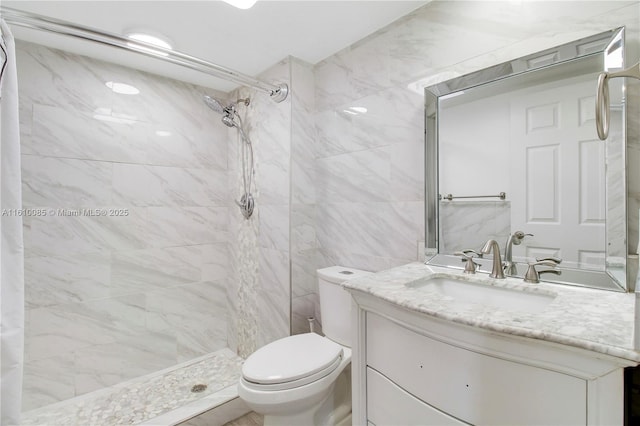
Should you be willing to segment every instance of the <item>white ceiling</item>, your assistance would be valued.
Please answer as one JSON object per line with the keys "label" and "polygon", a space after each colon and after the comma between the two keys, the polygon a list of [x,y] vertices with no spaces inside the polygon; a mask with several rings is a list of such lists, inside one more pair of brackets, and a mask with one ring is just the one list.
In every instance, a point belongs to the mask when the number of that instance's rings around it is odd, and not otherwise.
{"label": "white ceiling", "polygon": [[[429,1],[357,1],[307,0],[287,1],[259,0],[253,8],[246,10],[237,9],[219,0],[191,1],[40,1],[2,0],[2,5],[76,23],[122,35],[133,30],[141,30],[162,35],[171,41],[173,49],[255,77],[289,55],[315,64],[423,5]],[[12,30],[16,38],[125,65],[227,92],[238,85],[202,73],[138,54],[50,33],[13,26]]]}

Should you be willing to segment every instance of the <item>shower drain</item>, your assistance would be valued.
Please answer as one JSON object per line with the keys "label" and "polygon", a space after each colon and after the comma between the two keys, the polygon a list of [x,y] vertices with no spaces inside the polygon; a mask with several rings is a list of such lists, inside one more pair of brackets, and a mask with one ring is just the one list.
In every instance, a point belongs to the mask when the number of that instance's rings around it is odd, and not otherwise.
{"label": "shower drain", "polygon": [[207,385],[205,384],[196,384],[191,388],[191,392],[195,393],[199,393],[202,392],[207,389]]}

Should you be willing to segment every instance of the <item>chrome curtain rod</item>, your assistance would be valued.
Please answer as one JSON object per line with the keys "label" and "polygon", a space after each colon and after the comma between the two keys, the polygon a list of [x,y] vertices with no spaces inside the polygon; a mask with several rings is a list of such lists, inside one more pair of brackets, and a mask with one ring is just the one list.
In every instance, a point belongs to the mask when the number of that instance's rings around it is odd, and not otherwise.
{"label": "chrome curtain rod", "polygon": [[286,83],[270,84],[252,77],[187,54],[157,46],[152,44],[126,38],[116,34],[61,20],[5,7],[0,7],[0,16],[9,24],[32,29],[41,30],[99,43],[159,59],[223,79],[251,87],[268,95],[276,102],[281,102],[287,97],[289,89]]}

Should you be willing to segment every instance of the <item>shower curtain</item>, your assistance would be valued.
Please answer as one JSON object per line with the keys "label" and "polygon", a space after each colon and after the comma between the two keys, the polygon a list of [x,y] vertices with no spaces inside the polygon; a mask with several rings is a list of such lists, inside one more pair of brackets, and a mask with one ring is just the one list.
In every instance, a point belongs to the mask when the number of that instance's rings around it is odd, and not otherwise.
{"label": "shower curtain", "polygon": [[0,40],[2,68],[0,79],[0,257],[0,426],[20,424],[24,329],[24,287],[21,184],[17,77],[14,39],[5,21],[0,18],[1,35]]}

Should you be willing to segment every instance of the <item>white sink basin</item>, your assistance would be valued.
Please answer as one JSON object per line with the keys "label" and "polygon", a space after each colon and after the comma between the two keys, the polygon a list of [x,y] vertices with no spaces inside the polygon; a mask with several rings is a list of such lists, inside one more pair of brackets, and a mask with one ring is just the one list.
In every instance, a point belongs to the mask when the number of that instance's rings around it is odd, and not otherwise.
{"label": "white sink basin", "polygon": [[517,311],[531,313],[541,312],[554,300],[555,295],[550,292],[527,291],[523,289],[493,286],[489,283],[473,282],[458,279],[454,276],[436,276],[430,278],[417,280],[406,285],[410,287],[433,291],[434,290],[445,296],[452,298],[452,303],[483,305],[510,311]]}

